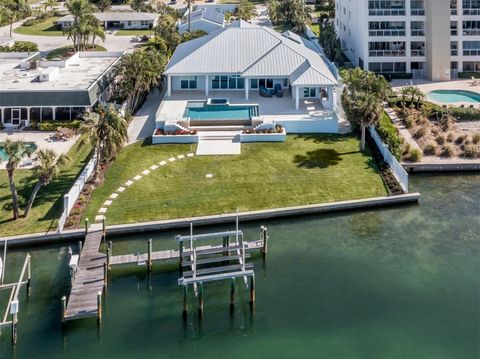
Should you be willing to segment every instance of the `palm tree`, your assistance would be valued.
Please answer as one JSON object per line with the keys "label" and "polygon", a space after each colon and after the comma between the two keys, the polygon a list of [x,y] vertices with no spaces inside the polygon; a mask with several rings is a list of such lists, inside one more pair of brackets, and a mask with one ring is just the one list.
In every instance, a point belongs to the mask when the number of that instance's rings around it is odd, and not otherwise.
{"label": "palm tree", "polygon": [[119,96],[127,99],[128,106],[132,112],[136,110],[150,90],[159,84],[161,76],[166,65],[167,59],[162,52],[157,51],[155,48],[150,48],[144,51],[136,51],[122,57],[119,64],[116,68],[117,75],[116,90]]}
{"label": "palm tree", "polygon": [[101,163],[106,162],[116,157],[123,147],[128,138],[127,133],[128,123],[112,106],[106,108],[100,106],[95,113],[87,113],[82,124],[79,129],[81,133],[86,135],[86,140],[82,140],[81,145],[87,140],[95,149],[97,156],[97,160],[95,172],[95,178],[97,178],[100,168]]}
{"label": "palm tree", "polygon": [[165,45],[167,50],[166,54],[168,58],[170,58],[178,44],[180,43],[181,39],[175,24],[175,19],[171,15],[167,14],[162,16],[157,25],[153,29],[156,41],[160,41],[159,38],[163,41]]}
{"label": "palm tree", "polygon": [[19,218],[18,197],[15,184],[14,177],[14,171],[18,166],[22,158],[31,156],[33,152],[32,148],[28,146],[25,142],[19,141],[13,141],[8,139],[4,141],[2,146],[8,158],[6,166],[7,173],[8,175],[9,185],[12,197],[13,211],[13,219],[15,220]]}
{"label": "palm tree", "polygon": [[91,26],[90,32],[92,39],[92,51],[95,51],[95,41],[97,37],[101,39],[103,41],[105,41],[106,36],[105,34],[105,30],[101,23],[96,17],[92,16],[90,20],[90,28]]}
{"label": "palm tree", "polygon": [[345,87],[342,94],[342,104],[349,120],[353,123],[361,126],[361,144],[362,152],[365,148],[365,133],[366,127],[375,124],[379,119],[383,111],[383,103],[388,97],[391,91],[390,86],[383,76],[377,76],[372,72],[364,71],[358,67],[354,69],[343,70],[341,74]]}
{"label": "palm tree", "polygon": [[239,19],[249,21],[252,17],[256,16],[256,10],[255,5],[248,0],[240,0],[239,4],[235,12],[235,14]]}
{"label": "palm tree", "polygon": [[43,3],[45,12],[49,11],[48,10],[48,8],[53,9],[56,5],[56,1],[54,0],[47,0]]}
{"label": "palm tree", "polygon": [[267,8],[269,17],[273,24],[277,24],[281,22],[282,16],[280,8],[280,2],[277,0],[269,0],[268,3]]}
{"label": "palm tree", "polygon": [[37,178],[38,176],[38,181],[33,190],[32,194],[31,194],[24,212],[24,217],[27,217],[31,209],[37,194],[41,187],[49,184],[51,180],[57,176],[60,170],[60,166],[67,164],[70,160],[68,156],[63,154],[58,157],[54,151],[50,149],[46,149],[38,151],[38,164],[34,168],[34,173]]}
{"label": "palm tree", "polygon": [[76,51],[80,51],[84,49],[92,31],[90,24],[93,18],[92,14],[97,11],[97,8],[87,0],[69,0],[65,5],[67,9],[73,17],[72,25],[63,32],[73,41],[74,48]]}
{"label": "palm tree", "polygon": [[188,0],[187,5],[188,3],[188,32],[191,32],[191,13],[192,9],[191,4],[191,0]]}

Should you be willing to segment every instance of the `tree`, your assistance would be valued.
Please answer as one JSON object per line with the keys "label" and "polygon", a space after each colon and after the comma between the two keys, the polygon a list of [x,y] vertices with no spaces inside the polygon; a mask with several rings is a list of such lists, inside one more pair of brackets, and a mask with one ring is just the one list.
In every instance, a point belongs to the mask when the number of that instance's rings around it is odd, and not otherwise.
{"label": "tree", "polygon": [[129,107],[133,113],[143,101],[150,90],[159,84],[161,76],[167,63],[167,59],[164,54],[152,48],[141,51],[136,51],[123,56],[116,68],[117,78],[115,85],[115,91],[118,97],[126,99]]}
{"label": "tree", "polygon": [[3,17],[9,20],[10,27],[9,30],[9,36],[12,37],[13,24],[17,19],[24,18],[31,13],[31,9],[25,0],[4,0],[0,6],[3,10],[0,11]]}
{"label": "tree", "polygon": [[48,185],[52,179],[54,179],[58,174],[60,170],[60,167],[68,163],[70,160],[69,156],[63,154],[57,157],[56,153],[50,149],[43,149],[38,152],[38,164],[34,168],[34,174],[39,179],[31,194],[24,212],[24,217],[27,217],[31,209],[37,194],[41,187]]}
{"label": "tree", "polygon": [[92,1],[101,13],[102,12],[109,10],[111,8],[112,2],[111,0],[94,0],[96,1]]}
{"label": "tree", "polygon": [[305,5],[303,0],[270,0],[267,7],[270,18],[274,24],[278,25],[283,24],[291,28],[295,32],[302,32],[309,19],[310,8]]}
{"label": "tree", "polygon": [[84,50],[87,46],[90,37],[95,26],[100,26],[100,24],[92,14],[98,9],[87,0],[69,0],[65,5],[67,9],[73,17],[72,25],[63,32],[73,41],[73,46],[76,51]]}
{"label": "tree", "polygon": [[281,5],[279,1],[277,0],[269,0],[267,4],[267,12],[268,10],[269,17],[273,24],[276,25],[282,22],[283,21],[283,17],[280,9]]}
{"label": "tree", "polygon": [[44,9],[44,11],[47,12],[49,8],[53,10],[53,8],[57,5],[56,0],[47,0],[43,3]]}
{"label": "tree", "polygon": [[235,11],[235,16],[242,20],[246,20],[247,21],[256,16],[256,10],[255,5],[248,0],[240,0],[238,6]]}
{"label": "tree", "polygon": [[24,157],[30,157],[33,152],[32,148],[28,146],[25,142],[19,141],[13,141],[9,139],[6,139],[2,146],[8,159],[7,161],[6,168],[8,177],[9,185],[12,197],[13,220],[19,219],[18,197],[17,193],[14,178],[14,172]]}
{"label": "tree", "polygon": [[176,25],[176,21],[171,15],[167,14],[161,17],[157,25],[153,29],[154,32],[155,42],[163,41],[166,49],[166,55],[169,59],[171,57],[175,49],[180,42],[181,38],[177,30]]}
{"label": "tree", "polygon": [[181,36],[181,43],[189,41],[206,35],[208,34],[205,31],[201,30],[196,30],[192,32],[185,31]]}
{"label": "tree", "polygon": [[89,34],[91,35],[92,39],[92,51],[96,50],[95,49],[95,41],[97,37],[104,41],[106,37],[104,28],[101,23],[96,17],[92,16],[91,17],[89,24],[90,28]]}
{"label": "tree", "polygon": [[87,139],[80,141],[83,146],[87,140],[95,149],[97,156],[97,162],[95,172],[95,179],[97,179],[101,163],[109,161],[115,158],[121,150],[128,138],[127,131],[128,125],[126,120],[115,110],[113,106],[105,107],[99,106],[96,112],[88,113],[84,115],[84,120],[79,129],[80,133],[85,134]]}
{"label": "tree", "polygon": [[420,104],[420,103],[425,97],[424,93],[416,86],[411,85],[402,87],[400,92],[402,96],[402,103],[406,102],[407,98],[409,98],[410,102],[411,105],[416,104],[414,105],[418,108]]}
{"label": "tree", "polygon": [[340,41],[337,37],[333,24],[326,24],[321,28],[319,39],[319,43],[323,49],[324,52],[328,59],[339,64],[339,66],[344,66],[344,59]]}
{"label": "tree", "polygon": [[353,124],[361,126],[361,147],[363,152],[365,148],[365,131],[366,127],[377,123],[384,109],[383,103],[388,97],[391,91],[390,86],[383,76],[378,76],[372,72],[364,71],[358,67],[354,69],[342,70],[341,75],[345,86],[342,95],[342,104],[349,120]]}

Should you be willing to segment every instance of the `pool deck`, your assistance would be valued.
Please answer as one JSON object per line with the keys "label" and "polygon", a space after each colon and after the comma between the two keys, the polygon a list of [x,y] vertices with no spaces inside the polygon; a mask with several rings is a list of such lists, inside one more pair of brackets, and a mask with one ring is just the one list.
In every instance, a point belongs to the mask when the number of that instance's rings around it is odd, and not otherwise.
{"label": "pool deck", "polygon": [[[57,155],[66,154],[77,140],[77,136],[66,141],[53,141],[50,139],[54,132],[46,131],[14,131],[5,129],[0,132],[0,143],[8,139],[15,141],[20,140],[26,142],[33,142],[37,145],[37,149],[51,149],[55,151]],[[34,160],[25,159],[25,160],[21,162],[19,168],[22,169],[27,169],[32,168],[35,164]],[[0,162],[0,169],[5,169],[6,161]],[[37,156],[33,155],[33,159]]]}
{"label": "pool deck", "polygon": [[[294,102],[288,91],[284,91],[284,96],[280,98],[277,97],[267,98],[262,97],[252,91],[248,100],[244,98],[244,91],[210,91],[208,98],[229,98],[230,104],[241,105],[259,105],[259,116],[266,121],[285,120],[320,120],[336,116],[334,112],[323,107],[318,99],[301,99],[299,109],[296,111]],[[157,121],[174,120],[182,119],[188,101],[203,101],[208,100],[203,91],[174,91],[170,97],[165,97],[160,106],[156,116]]]}
{"label": "pool deck", "polygon": [[[462,79],[449,81],[439,82],[434,82],[422,79],[413,79],[413,84],[419,88],[422,92],[426,94],[432,91],[437,90],[458,90],[474,92],[480,95],[480,79],[477,79],[477,85],[473,87],[471,79]],[[444,103],[428,98],[429,101],[438,105],[451,105],[457,107],[464,105],[465,107],[469,107],[473,104],[475,108],[480,108],[480,103],[475,104],[471,102],[466,102]],[[394,80],[391,84],[394,91],[400,91],[402,87],[410,85],[410,80]]]}

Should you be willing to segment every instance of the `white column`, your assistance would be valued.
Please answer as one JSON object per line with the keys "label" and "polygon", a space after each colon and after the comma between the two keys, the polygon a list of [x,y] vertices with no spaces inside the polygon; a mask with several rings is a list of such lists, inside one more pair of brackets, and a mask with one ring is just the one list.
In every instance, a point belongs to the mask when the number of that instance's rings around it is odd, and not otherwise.
{"label": "white column", "polygon": [[295,86],[295,109],[298,110],[299,108],[299,86]]}
{"label": "white column", "polygon": [[171,95],[171,76],[169,75],[167,75],[167,97],[170,97]]}
{"label": "white column", "polygon": [[250,82],[248,78],[245,78],[245,99],[248,100],[249,98],[249,82]]}
{"label": "white column", "polygon": [[56,107],[52,107],[52,118],[55,122],[56,118]]}
{"label": "white column", "polygon": [[207,74],[205,77],[205,96],[208,97],[209,95],[209,77]]}
{"label": "white column", "polygon": [[4,109],[2,106],[0,109],[1,115],[1,119],[0,123],[2,123],[3,125],[4,121]]}
{"label": "white column", "polygon": [[30,109],[32,108],[28,107],[27,108],[27,120],[25,126],[28,127],[29,127],[30,123]]}

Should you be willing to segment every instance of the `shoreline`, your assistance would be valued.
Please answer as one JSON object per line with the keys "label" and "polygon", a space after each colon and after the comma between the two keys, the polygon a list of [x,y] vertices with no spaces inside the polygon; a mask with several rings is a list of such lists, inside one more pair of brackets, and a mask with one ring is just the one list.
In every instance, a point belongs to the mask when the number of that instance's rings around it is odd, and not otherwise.
{"label": "shoreline", "polygon": [[[238,213],[239,220],[244,222],[295,216],[367,209],[414,203],[418,203],[421,194],[416,192],[394,196],[387,196],[309,205],[308,205],[242,212]],[[165,220],[111,225],[106,227],[107,235],[126,235],[138,232],[147,232],[180,228],[188,228],[191,222],[196,226],[205,226],[236,222],[237,213],[211,215]],[[37,233],[5,237],[0,237],[0,242],[8,241],[9,245],[21,245],[40,244],[62,241],[70,241],[83,239],[85,235],[85,228],[80,229],[68,230],[58,233]]]}

